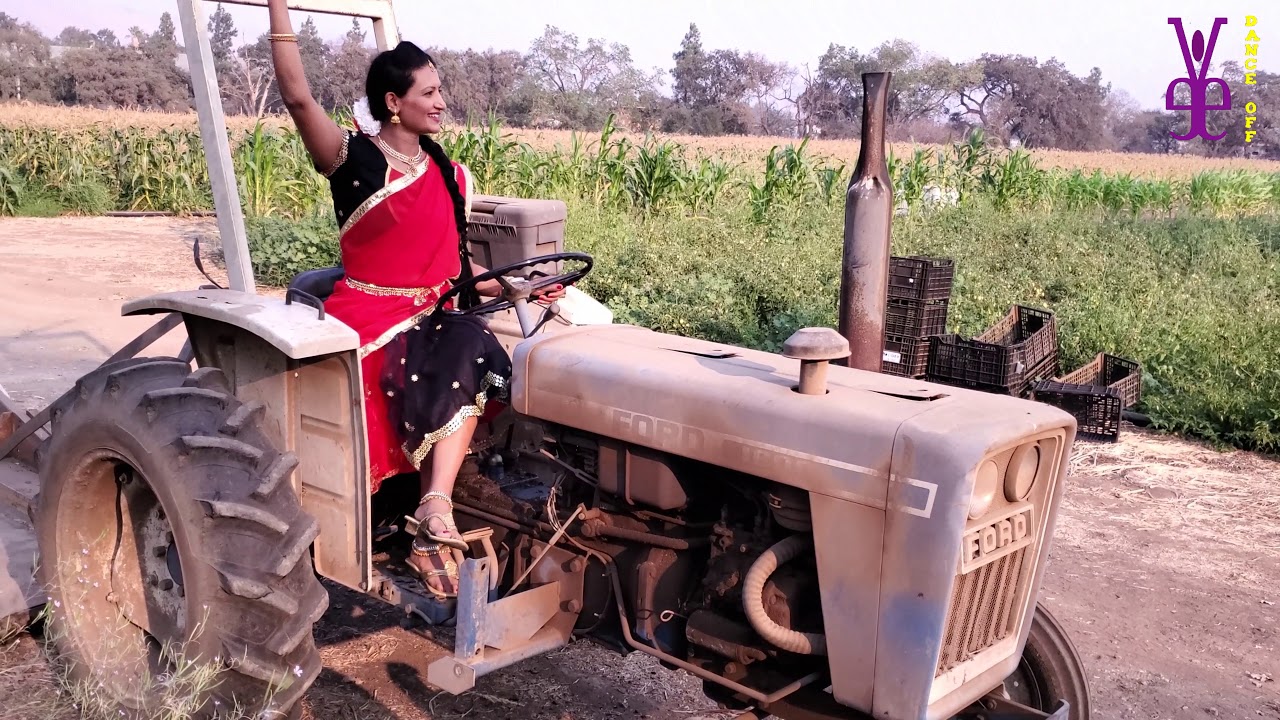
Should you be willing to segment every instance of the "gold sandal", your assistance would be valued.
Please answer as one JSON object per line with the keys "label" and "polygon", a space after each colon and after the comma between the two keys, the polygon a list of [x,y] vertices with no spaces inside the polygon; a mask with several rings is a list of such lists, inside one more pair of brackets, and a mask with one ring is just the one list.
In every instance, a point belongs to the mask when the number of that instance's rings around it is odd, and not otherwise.
{"label": "gold sandal", "polygon": [[444,556],[444,569],[433,568],[428,570],[422,570],[412,563],[408,563],[409,567],[418,575],[427,591],[440,600],[450,600],[458,597],[456,592],[447,592],[432,585],[428,579],[435,577],[445,577],[452,581],[453,586],[457,587],[459,583],[458,565],[454,557],[454,551],[439,544],[420,545],[416,537],[411,546],[411,551],[414,557],[427,558],[438,556]]}
{"label": "gold sandal", "polygon": [[[458,530],[452,515],[453,505],[451,498],[441,492],[429,492],[420,499],[420,506],[426,504],[429,499],[434,498],[443,499],[449,506],[450,510],[446,513],[431,513],[420,520],[410,515],[405,517],[406,523],[406,531],[415,536],[415,543],[419,540],[425,540],[465,552],[469,549],[469,545],[458,536],[462,535]],[[430,524],[433,519],[438,520],[442,523],[446,531],[451,532],[454,536],[437,535],[430,531]]]}

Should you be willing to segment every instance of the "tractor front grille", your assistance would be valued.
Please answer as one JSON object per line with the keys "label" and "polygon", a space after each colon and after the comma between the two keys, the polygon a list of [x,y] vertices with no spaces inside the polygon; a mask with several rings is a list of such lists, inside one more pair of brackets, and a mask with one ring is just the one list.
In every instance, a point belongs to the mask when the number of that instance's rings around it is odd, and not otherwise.
{"label": "tractor front grille", "polygon": [[936,676],[940,676],[1010,636],[1016,628],[1017,618],[1014,611],[1023,584],[1023,566],[1035,546],[1027,546],[986,564],[958,577],[949,608]]}

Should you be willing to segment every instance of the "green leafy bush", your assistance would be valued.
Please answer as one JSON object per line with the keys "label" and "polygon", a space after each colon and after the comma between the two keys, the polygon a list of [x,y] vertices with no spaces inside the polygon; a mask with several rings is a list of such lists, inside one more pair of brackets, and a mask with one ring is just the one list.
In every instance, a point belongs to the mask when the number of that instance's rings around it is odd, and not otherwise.
{"label": "green leafy bush", "polygon": [[21,199],[16,208],[14,214],[20,217],[53,218],[62,214],[63,208],[54,193],[43,187],[28,188],[22,195]]}
{"label": "green leafy bush", "polygon": [[57,200],[59,205],[66,209],[82,215],[100,215],[115,209],[115,198],[105,184],[99,180],[92,178],[85,178],[80,180],[71,182],[57,189]]}
{"label": "green leafy bush", "polygon": [[332,218],[319,216],[300,220],[292,220],[275,217],[255,217],[246,219],[246,229],[255,276],[263,284],[285,286],[293,276],[302,271],[338,265],[340,261],[337,227]]}

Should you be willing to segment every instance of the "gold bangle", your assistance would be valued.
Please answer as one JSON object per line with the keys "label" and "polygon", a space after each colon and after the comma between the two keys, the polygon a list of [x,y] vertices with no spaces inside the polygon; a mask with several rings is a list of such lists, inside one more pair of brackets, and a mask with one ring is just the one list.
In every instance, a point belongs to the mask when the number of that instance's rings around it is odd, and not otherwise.
{"label": "gold bangle", "polygon": [[286,42],[297,42],[297,38],[295,34],[289,33],[273,33],[269,35],[269,40],[273,42],[279,41]]}

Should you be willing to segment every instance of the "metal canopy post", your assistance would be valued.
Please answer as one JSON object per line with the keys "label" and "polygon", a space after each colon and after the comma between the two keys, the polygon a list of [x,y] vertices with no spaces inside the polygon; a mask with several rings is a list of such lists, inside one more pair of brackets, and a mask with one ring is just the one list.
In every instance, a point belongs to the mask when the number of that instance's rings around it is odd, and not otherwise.
{"label": "metal canopy post", "polygon": [[[200,4],[204,0],[177,0],[189,64],[202,142],[207,159],[219,231],[231,289],[251,293],[256,291],[241,202],[232,159],[222,103],[206,24]],[[292,10],[368,18],[373,21],[375,37],[379,50],[386,50],[400,41],[391,0],[289,0],[288,6]],[[267,0],[220,0],[229,4],[267,7]]]}
{"label": "metal canopy post", "polygon": [[207,160],[219,231],[231,289],[254,294],[255,287],[240,198],[230,151],[230,147],[210,43],[199,0],[177,0],[187,52],[202,140]]}

